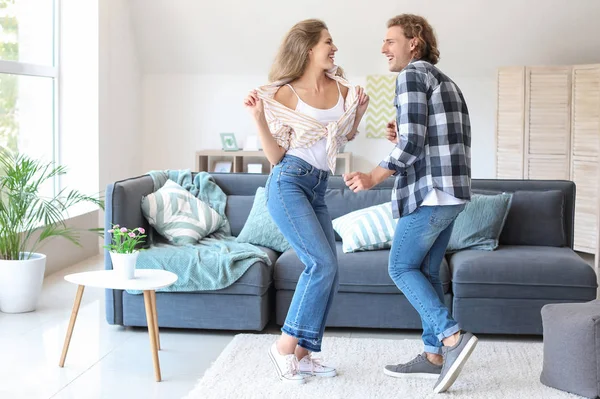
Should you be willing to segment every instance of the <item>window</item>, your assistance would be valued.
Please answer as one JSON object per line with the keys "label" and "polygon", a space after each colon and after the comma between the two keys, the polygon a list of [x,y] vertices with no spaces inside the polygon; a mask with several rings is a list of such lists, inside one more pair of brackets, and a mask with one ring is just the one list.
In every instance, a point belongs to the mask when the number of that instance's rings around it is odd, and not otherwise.
{"label": "window", "polygon": [[[58,100],[57,31],[57,0],[0,0],[0,145],[27,155],[47,161],[54,161],[58,160],[57,147]],[[56,187],[49,187],[50,191]]]}

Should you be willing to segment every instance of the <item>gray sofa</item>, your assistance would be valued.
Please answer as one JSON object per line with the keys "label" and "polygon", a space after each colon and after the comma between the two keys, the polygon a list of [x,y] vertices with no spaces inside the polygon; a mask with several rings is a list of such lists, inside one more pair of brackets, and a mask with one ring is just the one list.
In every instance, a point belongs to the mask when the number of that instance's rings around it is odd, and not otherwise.
{"label": "gray sofa", "polygon": [[[493,251],[467,250],[447,254],[441,269],[446,304],[462,327],[476,333],[542,334],[541,307],[549,303],[584,302],[596,299],[597,281],[595,271],[573,251],[573,236],[575,184],[567,181],[473,180],[473,192],[514,192],[513,204],[502,233],[499,249]],[[272,266],[257,262],[232,286],[219,291],[187,293],[157,293],[157,309],[160,327],[239,330],[262,330],[270,320],[282,324],[303,266],[292,249],[282,254],[263,249],[271,258]],[[340,274],[340,287],[331,309],[327,326],[372,328],[421,329],[420,317],[388,276],[388,250],[361,252],[346,254],[342,252],[341,239],[337,236]],[[106,189],[105,227],[114,224],[149,227],[141,212],[140,205],[142,197],[153,191],[152,179],[146,175],[110,184]],[[256,189],[265,184],[268,175],[236,174],[214,174],[215,181],[228,196],[226,212],[234,235],[239,234],[249,214]],[[355,210],[390,201],[393,179],[389,179],[374,189],[356,194],[348,190],[338,175],[330,178],[326,199],[332,219]],[[106,318],[109,323],[128,326],[146,326],[143,297],[118,290],[106,290]],[[112,269],[110,257],[105,253],[105,268]],[[555,194],[546,199],[543,193]]]}

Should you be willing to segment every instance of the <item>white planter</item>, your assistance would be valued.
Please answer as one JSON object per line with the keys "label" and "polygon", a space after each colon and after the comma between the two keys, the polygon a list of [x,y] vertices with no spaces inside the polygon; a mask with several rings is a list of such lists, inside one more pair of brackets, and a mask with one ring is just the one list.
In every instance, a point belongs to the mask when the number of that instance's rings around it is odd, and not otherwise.
{"label": "white planter", "polygon": [[111,252],[110,253],[112,264],[113,269],[118,276],[123,279],[133,279],[135,274],[135,267],[137,259],[139,252],[136,252],[128,254],[124,254]]}
{"label": "white planter", "polygon": [[35,311],[42,287],[46,262],[46,255],[43,254],[33,253],[30,259],[24,260],[0,260],[0,311],[7,313],[20,313]]}

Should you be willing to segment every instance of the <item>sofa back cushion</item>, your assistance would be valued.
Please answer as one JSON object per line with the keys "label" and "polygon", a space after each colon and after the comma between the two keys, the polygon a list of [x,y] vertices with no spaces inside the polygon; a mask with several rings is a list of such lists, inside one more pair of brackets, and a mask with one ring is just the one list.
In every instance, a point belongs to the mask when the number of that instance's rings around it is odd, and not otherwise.
{"label": "sofa back cushion", "polygon": [[500,244],[505,245],[522,245],[562,247],[566,245],[564,226],[564,197],[561,191],[557,190],[547,191],[516,191],[513,195],[513,200],[508,215],[506,224],[500,236]]}
{"label": "sofa back cushion", "polygon": [[564,246],[573,247],[573,234],[575,187],[574,183],[569,181],[517,180],[473,180],[472,188],[474,193],[508,192],[513,193],[513,197],[510,210],[499,240],[500,245],[524,245],[560,247]]}
{"label": "sofa back cushion", "polygon": [[215,181],[227,196],[227,203],[225,213],[229,221],[233,236],[238,236],[247,220],[253,204],[256,191],[258,187],[262,186],[264,187],[269,175],[255,174],[231,173],[211,173]]}
{"label": "sofa back cushion", "polygon": [[[328,209],[332,220],[336,219],[339,217],[358,210],[385,203],[389,203],[391,199],[391,190],[371,190],[355,193],[347,189],[329,188],[326,193],[325,198]],[[336,241],[343,241],[336,231]]]}
{"label": "sofa back cushion", "polygon": [[229,195],[227,198],[226,215],[229,221],[232,233],[232,235],[237,237],[242,230],[247,220],[254,201],[254,195],[250,196],[242,195]]}
{"label": "sofa back cushion", "polygon": [[[254,201],[254,196],[257,188],[266,184],[269,175],[227,173],[223,174],[213,173],[215,181],[228,197],[227,200],[226,215],[231,226],[232,235],[238,236],[246,222]],[[341,176],[329,176],[328,189],[325,198],[329,211],[332,220],[353,211],[391,201],[391,192],[394,181],[393,177],[387,180],[374,189],[357,193],[354,193],[347,188]],[[341,241],[340,237],[336,234],[336,240]]]}
{"label": "sofa back cushion", "polygon": [[[542,192],[539,197],[526,194],[517,196],[513,201],[518,200],[512,216],[509,212],[500,240],[500,245],[510,242],[516,245],[544,245],[561,246],[560,231],[562,226],[564,246],[573,247],[573,234],[575,191],[575,184],[569,181],[472,179],[472,191],[507,192],[531,191]],[[228,196],[226,214],[230,222],[233,235],[237,236],[243,228],[251,209],[257,187],[265,185],[269,175],[247,174],[235,174],[213,174],[216,182]],[[371,190],[354,193],[346,187],[341,176],[330,176],[326,201],[332,219],[356,210],[390,201],[394,178],[390,178]],[[561,215],[561,225],[555,219],[549,224],[538,221],[533,223],[522,214],[541,214]],[[562,211],[556,208],[558,196],[562,196]],[[557,190],[561,193],[544,193]],[[340,237],[336,234],[336,240],[341,241]],[[543,201],[543,207],[539,201]]]}

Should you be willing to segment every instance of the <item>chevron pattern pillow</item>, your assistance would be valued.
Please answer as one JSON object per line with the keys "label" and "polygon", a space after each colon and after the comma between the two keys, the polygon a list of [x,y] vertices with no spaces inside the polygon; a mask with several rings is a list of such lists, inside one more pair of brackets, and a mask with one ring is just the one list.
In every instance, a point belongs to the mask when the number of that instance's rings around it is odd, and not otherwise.
{"label": "chevron pattern pillow", "polygon": [[194,244],[217,230],[222,222],[222,217],[211,207],[194,196],[190,192],[171,180],[167,180],[163,187],[142,199],[142,212],[153,228],[171,243],[179,245]]}
{"label": "chevron pattern pillow", "polygon": [[343,253],[391,248],[395,229],[398,221],[393,218],[390,201],[386,203],[369,207],[352,212],[337,218],[332,221],[334,229],[342,239]]}

